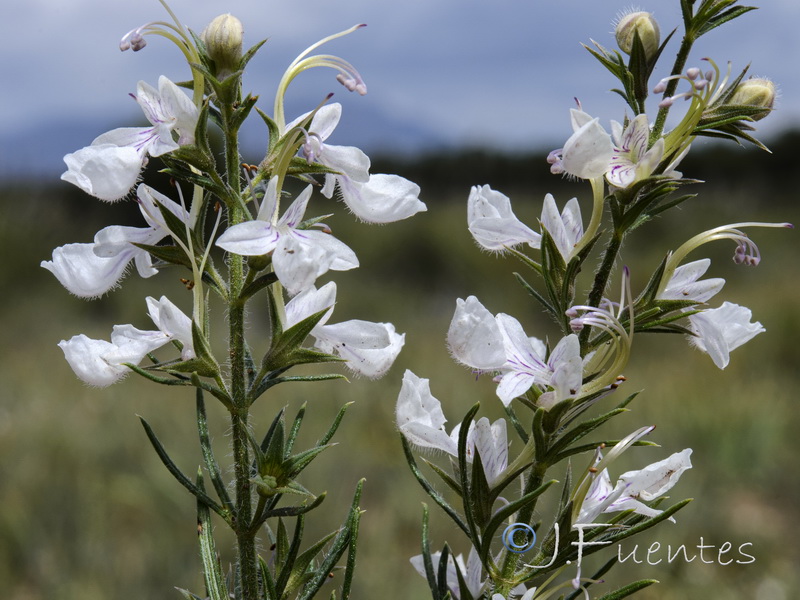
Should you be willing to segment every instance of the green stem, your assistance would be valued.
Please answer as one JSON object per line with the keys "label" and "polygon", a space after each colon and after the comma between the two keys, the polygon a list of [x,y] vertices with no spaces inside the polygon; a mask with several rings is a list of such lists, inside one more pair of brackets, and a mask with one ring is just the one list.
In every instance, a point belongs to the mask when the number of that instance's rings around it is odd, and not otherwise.
{"label": "green stem", "polygon": [[[615,229],[614,233],[606,248],[603,260],[596,274],[593,286],[588,297],[587,303],[589,306],[598,307],[606,290],[610,276],[617,259],[625,234]],[[586,351],[591,331],[591,327],[585,327],[580,335],[581,349],[583,355]]]}
{"label": "green stem", "polygon": [[[696,39],[694,31],[690,29],[689,23],[686,23],[686,32],[683,39],[671,72],[671,76],[678,76],[683,72],[692,47]],[[669,107],[664,107],[659,109],[650,138],[650,144],[654,143],[662,135],[666,122],[669,111]],[[679,79],[675,78],[670,80],[662,97],[664,99],[673,96],[678,85]]]}
{"label": "green stem", "polygon": [[[228,315],[229,333],[230,386],[232,405],[230,410],[236,499],[236,515],[234,526],[238,550],[238,565],[242,600],[259,600],[258,561],[255,546],[255,532],[251,531],[252,511],[252,495],[248,432],[249,408],[246,380],[246,355],[244,334],[245,304],[239,299],[245,280],[245,264],[242,256],[230,252],[228,256],[229,278]],[[232,106],[224,106],[221,111],[225,142],[227,186],[235,197],[228,205],[228,225],[233,226],[244,221],[245,217],[241,196],[239,169],[240,159],[238,145],[238,132],[231,122],[233,110]]]}
{"label": "green stem", "polygon": [[[493,592],[502,595],[504,598],[508,596],[512,589],[517,586],[519,582],[515,578],[516,570],[522,554],[507,551],[504,558],[503,563],[499,577],[494,578],[496,586]],[[548,466],[546,463],[538,462],[527,479],[522,496],[528,494],[542,485]],[[529,523],[533,515],[536,505],[535,501],[524,508],[517,514],[516,521],[520,523]]]}

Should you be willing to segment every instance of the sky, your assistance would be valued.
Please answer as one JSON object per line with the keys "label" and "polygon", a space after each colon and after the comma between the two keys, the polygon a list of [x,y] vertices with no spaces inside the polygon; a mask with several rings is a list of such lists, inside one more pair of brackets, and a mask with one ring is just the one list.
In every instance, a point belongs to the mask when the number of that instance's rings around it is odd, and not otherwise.
{"label": "sky", "polygon": [[[466,147],[514,152],[562,145],[570,132],[569,109],[579,97],[585,110],[605,122],[623,119],[625,108],[621,98],[608,91],[616,81],[580,46],[593,40],[613,48],[613,20],[629,4],[615,0],[409,0],[400,3],[375,0],[306,0],[301,14],[294,0],[170,0],[171,7],[185,25],[199,32],[223,7],[244,22],[246,46],[269,38],[246,72],[245,88],[260,96],[259,107],[270,113],[278,80],[290,61],[312,42],[361,22],[369,26],[332,42],[324,49],[353,63],[365,79],[370,93],[363,97],[348,92],[335,81],[333,70],[318,69],[304,73],[292,84],[287,98],[289,118],[312,109],[331,91],[344,106],[344,117],[331,142],[359,146],[369,152],[412,154],[423,151],[447,152]],[[63,169],[62,155],[89,144],[98,134],[116,127],[142,124],[142,112],[129,96],[140,79],[155,85],[162,73],[175,81],[189,79],[189,69],[177,49],[163,38],[148,37],[148,46],[138,53],[118,51],[119,40],[126,31],[150,21],[169,18],[158,0],[28,0],[6,4],[0,11],[0,57],[5,72],[0,97],[0,177],[28,174],[59,174]],[[779,84],[780,95],[776,111],[757,126],[764,138],[800,124],[800,3],[796,0],[764,0],[762,8],[708,34],[697,45],[688,65],[701,65],[700,59],[708,55],[724,66],[730,60],[735,71],[751,63],[750,74],[769,77]],[[654,12],[663,34],[680,25],[679,0],[640,0],[635,7]],[[245,139],[245,147],[257,153],[265,133],[255,120]],[[678,49],[674,39],[665,53],[667,57]],[[652,80],[667,74],[671,59]]]}

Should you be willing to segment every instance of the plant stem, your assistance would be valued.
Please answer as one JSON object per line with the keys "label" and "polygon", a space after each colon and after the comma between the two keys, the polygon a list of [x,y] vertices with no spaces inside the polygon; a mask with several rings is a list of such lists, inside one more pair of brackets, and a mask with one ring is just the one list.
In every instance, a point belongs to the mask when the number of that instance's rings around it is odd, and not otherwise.
{"label": "plant stem", "polygon": [[[671,72],[671,76],[679,76],[683,71],[687,60],[692,47],[696,39],[694,31],[689,28],[689,24],[687,23],[686,31]],[[650,137],[650,144],[654,143],[661,135],[664,129],[669,111],[669,107],[664,107],[659,109]],[[670,80],[663,95],[664,99],[673,96],[678,85],[679,79],[675,78]]]}
{"label": "plant stem", "polygon": [[[606,248],[603,260],[595,276],[594,283],[589,295],[587,304],[594,307],[598,307],[602,299],[608,284],[609,278],[617,259],[624,237],[624,233],[615,229],[611,239]],[[586,351],[589,338],[591,331],[591,327],[585,327],[580,335],[581,349],[582,356]]]}
{"label": "plant stem", "polygon": [[[518,583],[514,581],[514,577],[518,563],[522,555],[518,553],[507,551],[505,555],[501,572],[499,577],[495,578],[497,584],[494,590],[494,593],[500,594],[505,598]],[[535,467],[531,472],[526,482],[522,495],[526,495],[541,486],[548,467],[547,463],[537,462]],[[516,521],[520,523],[529,523],[535,510],[536,502],[534,502],[524,508],[517,514]]]}
{"label": "plant stem", "polygon": [[[230,385],[232,404],[230,411],[236,498],[236,511],[234,525],[238,550],[238,565],[242,600],[259,600],[258,562],[255,547],[255,532],[251,530],[252,510],[252,496],[249,448],[249,403],[247,395],[244,330],[245,314],[245,303],[239,301],[245,279],[244,258],[234,253],[229,253],[229,290],[228,305]],[[244,221],[244,211],[242,207],[239,168],[238,132],[231,123],[232,107],[223,106],[221,111],[225,136],[226,172],[228,185],[236,199],[227,206],[229,226],[233,226]]]}

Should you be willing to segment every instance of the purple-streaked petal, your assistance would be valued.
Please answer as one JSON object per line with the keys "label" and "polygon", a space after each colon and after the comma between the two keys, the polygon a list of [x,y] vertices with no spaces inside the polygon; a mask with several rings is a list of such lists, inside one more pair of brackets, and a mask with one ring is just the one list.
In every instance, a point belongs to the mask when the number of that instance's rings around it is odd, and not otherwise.
{"label": "purple-streaked petal", "polygon": [[242,223],[233,226],[228,229],[217,239],[216,244],[227,251],[244,256],[260,256],[273,251],[278,245],[281,237],[277,229],[268,222],[256,220]]}

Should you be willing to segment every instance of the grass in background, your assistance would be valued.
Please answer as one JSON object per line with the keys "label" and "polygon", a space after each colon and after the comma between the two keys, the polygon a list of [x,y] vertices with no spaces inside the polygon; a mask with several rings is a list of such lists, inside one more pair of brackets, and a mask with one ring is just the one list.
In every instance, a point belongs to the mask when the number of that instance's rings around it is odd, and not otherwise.
{"label": "grass in background", "polygon": [[[166,389],[133,376],[103,391],[86,387],[75,378],[55,343],[77,333],[106,338],[115,322],[149,327],[143,297],[164,294],[183,305],[182,273],[168,268],[150,281],[131,275],[118,290],[92,303],[70,297],[39,264],[57,244],[90,240],[96,230],[135,210],[130,204],[84,208],[92,199],[61,199],[60,190],[8,190],[2,197],[6,209],[0,217],[4,307],[2,322],[5,343],[0,374],[0,580],[9,600],[96,600],[112,598],[179,598],[172,586],[201,590],[193,498],[172,480],[150,447],[135,415],[145,416],[183,470],[191,474],[201,462],[194,426],[194,391]],[[638,595],[642,600],[792,598],[800,591],[797,573],[800,481],[795,469],[800,415],[796,406],[800,281],[796,234],[773,230],[752,230],[765,258],[756,270],[731,264],[732,244],[706,246],[713,261],[711,275],[729,278],[720,298],[749,306],[768,331],[734,353],[731,365],[723,373],[679,336],[637,336],[635,356],[618,396],[645,388],[628,415],[618,419],[608,437],[652,423],[659,427],[650,438],[664,447],[629,452],[614,474],[651,463],[685,447],[692,447],[694,467],[672,492],[672,501],[692,496],[696,500],[677,515],[678,524],[664,524],[639,543],[640,551],[655,540],[664,546],[732,543],[731,558],[739,544],[751,541],[756,563],[736,566],[695,562],[616,567],[615,583],[651,576],[664,582]],[[394,422],[394,405],[406,367],[429,379],[453,426],[477,399],[483,413],[496,418],[502,411],[488,379],[478,380],[450,359],[444,341],[456,298],[476,294],[491,311],[515,314],[530,334],[556,334],[534,302],[514,282],[510,272],[525,268],[513,260],[479,252],[466,231],[466,197],[468,180],[446,195],[424,196],[430,212],[385,228],[357,224],[343,214],[332,220],[335,234],[352,246],[363,263],[359,270],[335,275],[340,290],[333,322],[354,318],[391,322],[407,334],[406,348],[385,380],[333,385],[285,384],[261,399],[255,409],[256,427],[266,428],[278,409],[285,406],[290,420],[305,400],[312,411],[301,435],[314,438],[322,433],[343,403],[355,400],[337,436],[341,444],[327,451],[308,469],[302,483],[316,493],[327,490],[327,522],[317,525],[320,534],[343,519],[358,478],[366,476],[355,598],[425,599],[425,585],[407,561],[418,552],[422,501],[432,504],[415,482],[404,461]],[[741,188],[704,196],[660,220],[643,242],[634,236],[623,252],[638,288],[663,254],[703,228],[745,218],[799,220],[751,189]],[[438,547],[448,538],[457,554],[469,552],[442,512],[431,506],[432,540]],[[517,215],[535,224],[544,191],[512,195]],[[207,400],[213,432],[221,457],[228,455],[224,412]],[[255,332],[266,320],[266,303],[249,317]],[[231,539],[218,543],[224,561],[233,560]]]}

